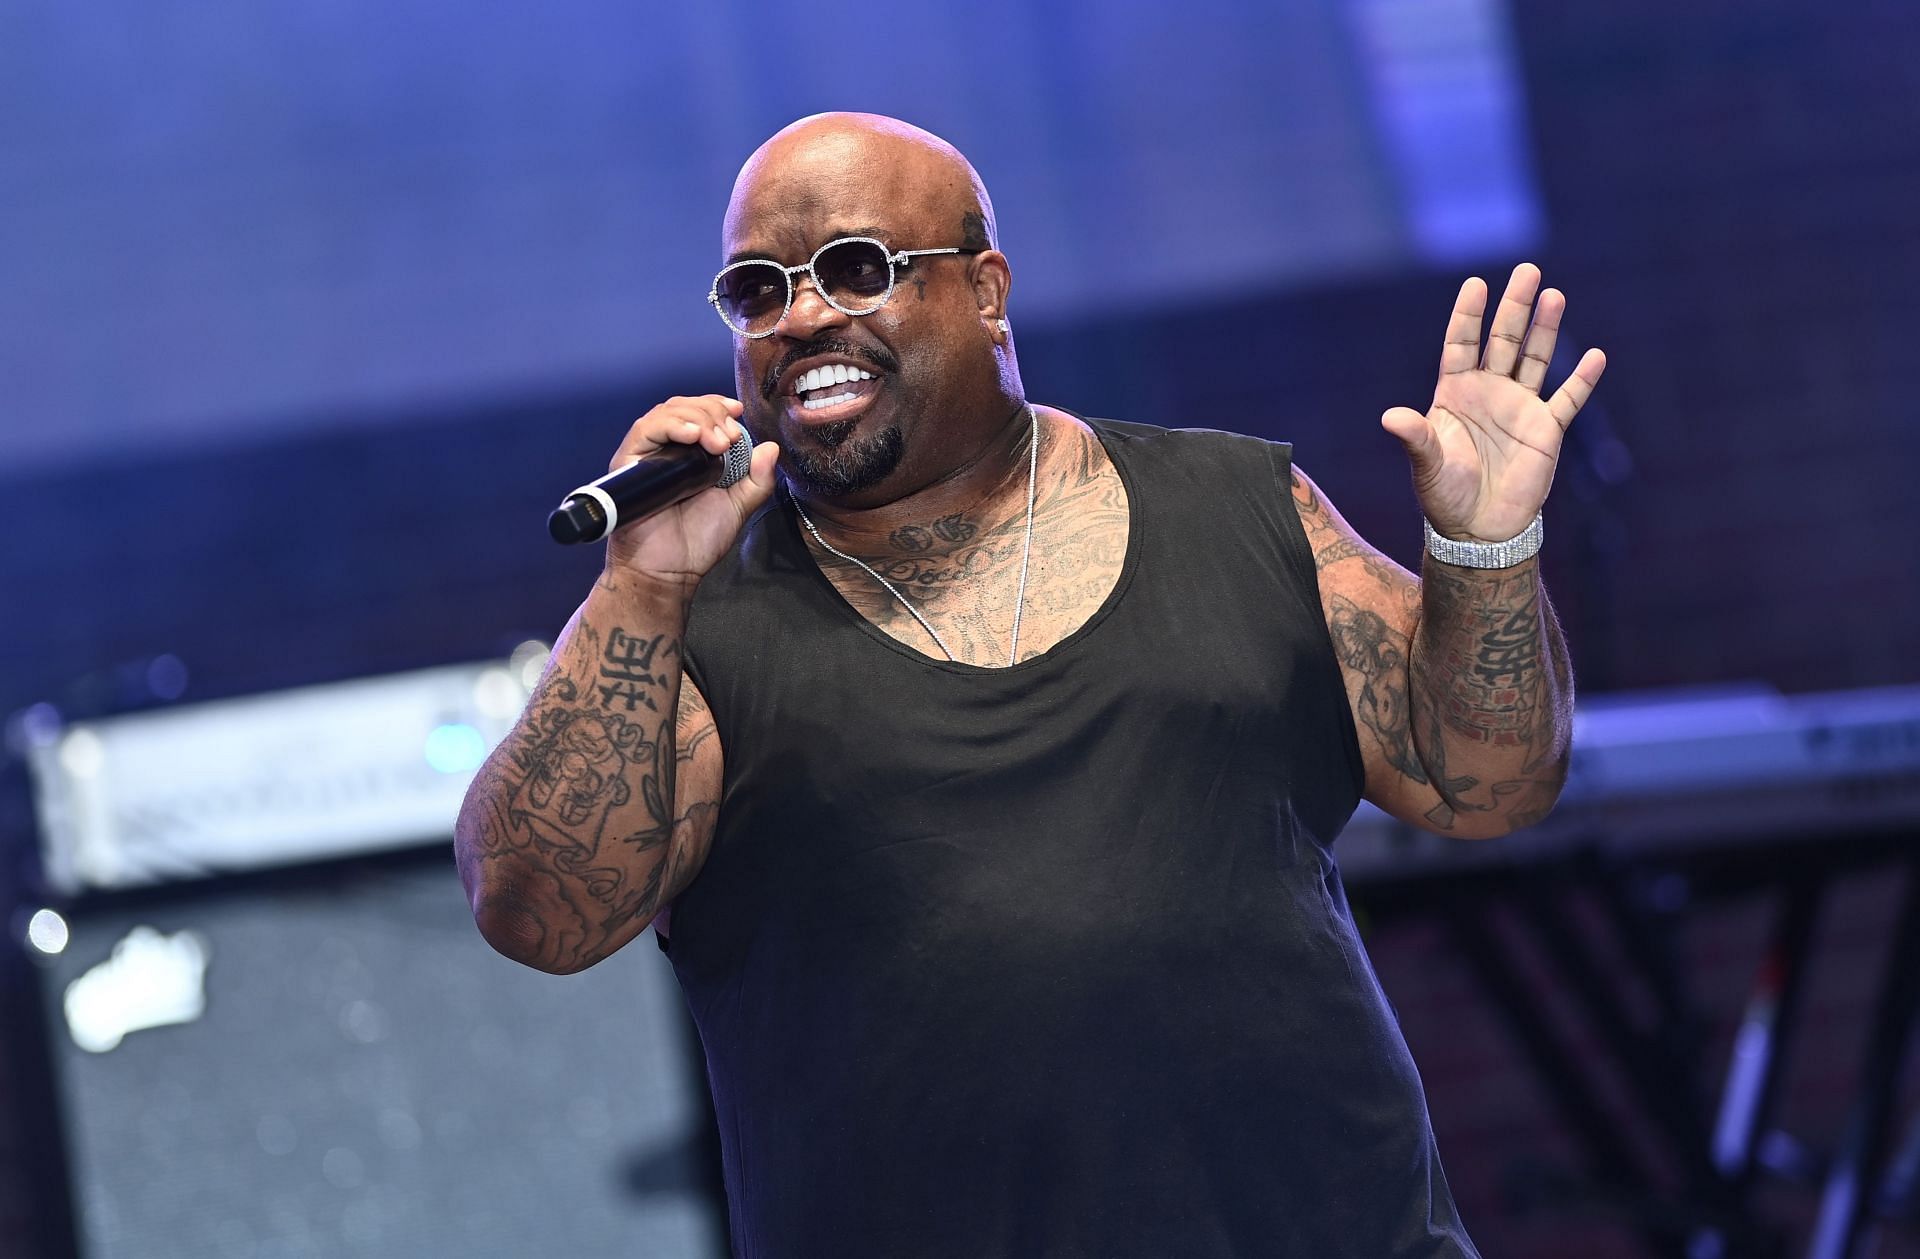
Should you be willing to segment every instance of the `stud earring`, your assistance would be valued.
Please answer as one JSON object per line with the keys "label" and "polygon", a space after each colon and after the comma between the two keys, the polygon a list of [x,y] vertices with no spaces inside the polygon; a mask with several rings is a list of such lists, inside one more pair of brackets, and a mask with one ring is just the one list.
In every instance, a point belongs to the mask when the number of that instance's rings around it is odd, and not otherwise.
{"label": "stud earring", "polygon": [[1004,335],[1010,333],[1010,327],[1008,321],[1004,318],[1000,318],[995,320],[995,325],[999,332]]}

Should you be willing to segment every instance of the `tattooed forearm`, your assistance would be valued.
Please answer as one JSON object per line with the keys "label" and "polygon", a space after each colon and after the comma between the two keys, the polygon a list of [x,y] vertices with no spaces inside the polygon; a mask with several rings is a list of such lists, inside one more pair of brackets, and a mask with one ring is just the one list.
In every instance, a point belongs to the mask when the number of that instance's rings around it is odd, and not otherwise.
{"label": "tattooed forearm", "polygon": [[1493,786],[1473,798],[1441,788],[1450,815],[1472,810],[1498,812],[1510,826],[1527,825],[1545,816],[1564,781],[1571,733],[1572,679],[1565,646],[1533,562],[1511,569],[1480,572],[1429,563],[1423,578],[1424,612],[1410,656],[1410,705],[1426,719],[1415,721],[1420,755],[1430,770],[1441,757],[1473,769]]}
{"label": "tattooed forearm", "polygon": [[[1426,577],[1429,617],[1422,677],[1431,677],[1424,690],[1445,730],[1436,728],[1435,743],[1449,737],[1480,749],[1488,757],[1498,756],[1520,776],[1520,784],[1534,781],[1551,786],[1545,803],[1512,801],[1514,811],[1535,820],[1544,815],[1564,778],[1570,722],[1570,671],[1552,614],[1531,565],[1516,573],[1462,576],[1435,565]],[[1549,653],[1558,664],[1549,672]]]}
{"label": "tattooed forearm", "polygon": [[1532,563],[1507,570],[1479,572],[1429,562],[1422,583],[1362,541],[1303,474],[1293,469],[1292,495],[1318,574],[1333,644],[1343,670],[1368,766],[1369,796],[1407,820],[1457,834],[1496,834],[1539,821],[1550,810],[1564,780],[1571,723],[1572,678],[1564,644]]}
{"label": "tattooed forearm", "polygon": [[[1446,742],[1436,723],[1424,745],[1425,761],[1429,769],[1432,783],[1441,800],[1425,813],[1426,820],[1438,830],[1453,830],[1459,812],[1491,812],[1498,806],[1493,802],[1477,802],[1470,799],[1469,793],[1479,786],[1480,779],[1470,775],[1452,775],[1448,773]],[[1497,784],[1494,789],[1496,797],[1501,789]]]}
{"label": "tattooed forearm", "polygon": [[515,727],[476,777],[456,831],[456,849],[477,917],[491,941],[517,959],[553,972],[582,969],[625,941],[657,911],[673,870],[669,860],[675,834],[676,719],[681,647],[677,633],[647,632],[624,624],[598,628],[582,612],[556,649],[553,662]]}
{"label": "tattooed forearm", "polygon": [[1541,732],[1541,705],[1549,698],[1543,671],[1542,624],[1548,617],[1536,573],[1529,567],[1519,572],[1501,570],[1476,578],[1461,577],[1436,564],[1423,577],[1427,614],[1423,621],[1424,665],[1438,714],[1451,730],[1475,742],[1505,748],[1531,746]]}
{"label": "tattooed forearm", "polygon": [[660,634],[644,640],[629,636],[624,629],[612,628],[598,668],[598,690],[603,708],[624,705],[624,711],[632,713],[639,704],[656,713],[659,711],[654,692],[665,685],[665,679],[653,673],[655,655],[660,652],[664,643],[677,662],[678,643],[670,643]]}

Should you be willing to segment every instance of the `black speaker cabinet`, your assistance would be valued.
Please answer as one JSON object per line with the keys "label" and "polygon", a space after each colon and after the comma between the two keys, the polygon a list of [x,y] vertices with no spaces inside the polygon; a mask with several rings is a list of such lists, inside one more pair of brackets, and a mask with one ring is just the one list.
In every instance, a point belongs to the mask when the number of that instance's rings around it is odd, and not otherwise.
{"label": "black speaker cabinet", "polygon": [[438,851],[146,891],[75,907],[68,947],[39,967],[80,1250],[87,1259],[265,1259],[661,1256],[700,1259],[727,1254],[710,1116],[684,1004],[650,933],[590,972],[560,979],[500,959],[477,936],[448,855]]}

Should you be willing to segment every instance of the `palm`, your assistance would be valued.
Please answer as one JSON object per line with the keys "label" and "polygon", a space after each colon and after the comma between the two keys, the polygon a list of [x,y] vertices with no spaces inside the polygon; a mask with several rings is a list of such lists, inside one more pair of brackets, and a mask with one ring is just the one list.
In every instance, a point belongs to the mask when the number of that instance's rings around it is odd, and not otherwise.
{"label": "palm", "polygon": [[1450,321],[1433,401],[1426,414],[1397,407],[1383,416],[1383,425],[1404,443],[1413,462],[1416,493],[1427,516],[1442,534],[1481,541],[1500,541],[1522,532],[1539,510],[1550,487],[1564,433],[1605,369],[1604,354],[1592,349],[1550,399],[1539,396],[1565,307],[1564,297],[1553,288],[1538,294],[1539,269],[1524,263],[1516,269],[1493,320],[1482,359],[1482,328],[1487,292],[1478,277],[1464,283]]}

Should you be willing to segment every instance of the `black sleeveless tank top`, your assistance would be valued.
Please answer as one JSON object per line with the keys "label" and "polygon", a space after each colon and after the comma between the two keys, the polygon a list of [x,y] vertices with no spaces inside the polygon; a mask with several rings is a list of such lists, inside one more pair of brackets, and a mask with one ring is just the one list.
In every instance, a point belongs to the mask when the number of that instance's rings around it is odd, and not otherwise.
{"label": "black sleeveless tank top", "polygon": [[1084,626],[1042,655],[1009,668],[979,668],[927,657],[867,624],[818,571],[784,497],[763,510],[697,591],[686,667],[712,705],[726,758],[718,831],[705,866],[673,907],[669,952],[704,1045],[720,1128],[736,1258],[1143,1256],[1472,1256],[1440,1170],[1417,1072],[1355,932],[1329,846],[1357,803],[1363,777],[1353,724],[1319,603],[1315,569],[1289,490],[1289,447],[1229,434],[1091,421],[1127,488],[1131,536],[1114,591]]}

